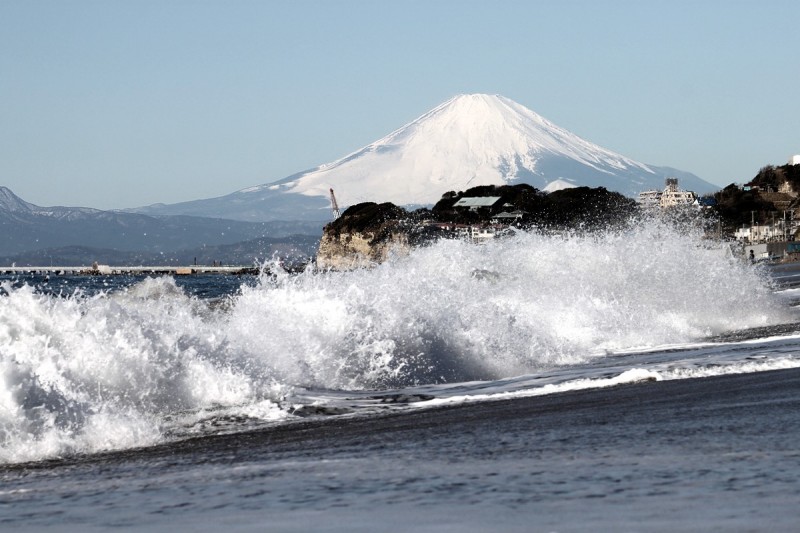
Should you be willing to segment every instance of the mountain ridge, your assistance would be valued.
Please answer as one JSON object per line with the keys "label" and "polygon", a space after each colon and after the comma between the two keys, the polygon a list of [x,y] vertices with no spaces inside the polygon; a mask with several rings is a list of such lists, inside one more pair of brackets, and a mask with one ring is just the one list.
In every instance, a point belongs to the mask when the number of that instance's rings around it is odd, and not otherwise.
{"label": "mountain ridge", "polygon": [[663,188],[665,177],[678,176],[682,187],[704,194],[719,188],[687,172],[644,164],[585,140],[516,102],[500,95],[462,94],[448,100],[381,138],[332,162],[272,182],[243,189],[221,197],[166,205],[157,205],[135,208],[136,212],[155,214],[187,214],[251,220],[268,220],[273,217],[323,220],[329,218],[329,190],[333,188],[342,206],[368,201],[389,202],[399,205],[433,205],[445,192],[463,190],[478,185],[504,185],[525,183],[545,191],[550,184],[601,187],[633,197],[643,190]]}
{"label": "mountain ridge", "polygon": [[[281,250],[279,243],[299,242],[297,234],[316,237],[321,230],[321,223],[286,221],[250,222],[204,217],[194,217],[179,215],[148,215],[79,207],[41,207],[22,200],[6,187],[0,185],[0,257],[13,258],[38,251],[66,247],[86,247],[94,249],[111,250],[123,257],[130,257],[136,253],[148,253],[160,256],[191,248],[203,249],[214,248],[221,254],[241,242],[255,242],[259,238],[270,249]],[[216,257],[221,260],[228,258]]]}

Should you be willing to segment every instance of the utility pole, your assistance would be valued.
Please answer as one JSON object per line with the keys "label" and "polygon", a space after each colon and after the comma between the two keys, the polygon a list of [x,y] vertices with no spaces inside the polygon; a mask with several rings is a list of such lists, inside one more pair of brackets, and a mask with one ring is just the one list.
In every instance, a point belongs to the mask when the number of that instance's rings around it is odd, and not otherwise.
{"label": "utility pole", "polygon": [[782,227],[783,241],[785,242],[787,241],[787,237],[786,216],[786,210],[784,210],[783,213],[783,223]]}
{"label": "utility pole", "polygon": [[770,235],[770,239],[774,240],[775,232],[775,213],[773,210],[771,213],[772,221]]}

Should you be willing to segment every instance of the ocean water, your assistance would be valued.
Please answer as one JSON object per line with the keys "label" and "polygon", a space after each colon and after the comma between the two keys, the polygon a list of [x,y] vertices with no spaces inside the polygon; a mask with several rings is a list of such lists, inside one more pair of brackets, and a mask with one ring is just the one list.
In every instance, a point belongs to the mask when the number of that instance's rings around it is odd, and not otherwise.
{"label": "ocean water", "polygon": [[276,265],[253,277],[26,277],[0,280],[0,526],[17,530],[114,528],[276,530],[581,530],[666,530],[676,525],[693,529],[763,529],[792,523],[800,469],[797,398],[800,361],[800,269],[754,265],[733,256],[729,248],[655,221],[620,233],[550,236],[524,232],[483,245],[445,240],[366,270],[286,274]]}

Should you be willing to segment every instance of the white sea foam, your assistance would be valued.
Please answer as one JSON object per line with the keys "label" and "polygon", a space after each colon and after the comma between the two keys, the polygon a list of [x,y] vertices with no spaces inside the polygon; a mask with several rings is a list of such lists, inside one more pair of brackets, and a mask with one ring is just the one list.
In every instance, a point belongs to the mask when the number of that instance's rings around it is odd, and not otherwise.
{"label": "white sea foam", "polygon": [[482,394],[475,394],[437,398],[417,403],[413,405],[418,408],[432,407],[472,402],[490,401],[546,395],[581,390],[598,389],[646,381],[659,381],[663,379],[660,374],[646,369],[634,368],[623,372],[619,375],[608,378],[592,378],[571,380],[560,383],[550,384],[539,387],[520,390]]}
{"label": "white sea foam", "polygon": [[193,411],[217,405],[251,404],[269,398],[276,389],[226,362],[218,314],[210,312],[203,303],[186,297],[170,278],[148,279],[125,293],[92,297],[52,298],[36,293],[28,286],[16,289],[5,286],[6,297],[0,299],[0,443],[0,462],[14,462],[56,456],[66,453],[87,452],[151,444],[163,439],[165,416],[180,411]]}
{"label": "white sea foam", "polygon": [[148,279],[121,293],[51,298],[26,287],[2,286],[0,302],[0,459],[1,463],[146,445],[215,425],[215,417],[273,420],[288,416],[280,407],[294,386],[352,390],[496,379],[587,362],[610,352],[687,342],[728,330],[773,324],[791,318],[781,300],[775,297],[757,271],[664,226],[652,224],[628,232],[590,237],[551,237],[526,233],[478,247],[461,241],[443,241],[370,270],[267,276],[220,306],[186,296],[170,278]]}
{"label": "white sea foam", "polygon": [[549,395],[573,391],[599,389],[649,381],[663,381],[720,376],[800,368],[800,358],[783,358],[756,360],[725,364],[716,364],[708,366],[685,367],[659,371],[641,368],[634,368],[626,370],[615,376],[574,379],[516,390],[444,396],[412,404],[416,408],[428,408],[449,405],[478,402],[504,400]]}
{"label": "white sea foam", "polygon": [[792,357],[780,357],[778,358],[766,358],[759,360],[749,360],[726,364],[717,364],[706,366],[679,368],[672,368],[659,373],[664,380],[696,378],[749,373],[797,368],[800,368],[800,358]]}
{"label": "white sea foam", "polygon": [[647,226],[626,234],[557,238],[523,233],[512,239],[476,246],[459,241],[445,241],[369,270],[283,279],[244,290],[233,311],[229,333],[237,352],[252,360],[266,359],[281,381],[337,388],[378,387],[497,378],[528,373],[556,365],[581,363],[589,357],[617,351],[687,342],[732,329],[761,326],[785,320],[789,317],[755,270],[660,226]]}

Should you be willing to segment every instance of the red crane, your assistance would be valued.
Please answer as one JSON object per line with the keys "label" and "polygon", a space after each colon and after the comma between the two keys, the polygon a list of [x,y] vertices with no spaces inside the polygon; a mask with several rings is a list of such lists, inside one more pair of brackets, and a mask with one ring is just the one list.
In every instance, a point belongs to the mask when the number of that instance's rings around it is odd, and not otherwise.
{"label": "red crane", "polygon": [[339,219],[340,215],[340,211],[332,188],[330,188],[331,208],[332,208],[333,220]]}

